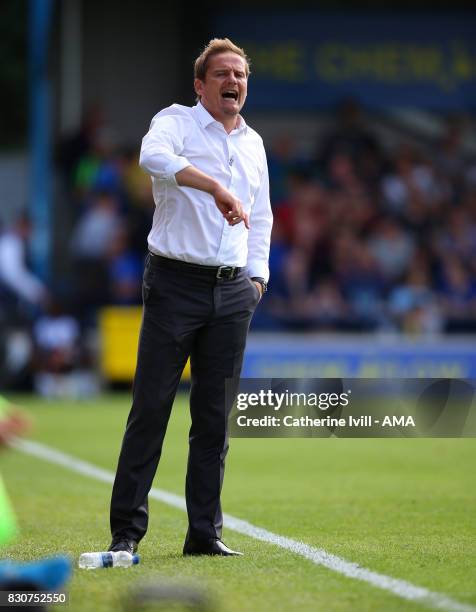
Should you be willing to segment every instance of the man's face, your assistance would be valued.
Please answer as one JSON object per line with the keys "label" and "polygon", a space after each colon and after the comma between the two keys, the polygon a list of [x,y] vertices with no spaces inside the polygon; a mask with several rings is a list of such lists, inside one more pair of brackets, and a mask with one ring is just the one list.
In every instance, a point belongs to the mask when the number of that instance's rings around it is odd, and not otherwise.
{"label": "man's face", "polygon": [[245,59],[232,52],[224,52],[211,57],[207,69],[205,80],[195,79],[194,84],[196,93],[201,97],[201,102],[211,115],[217,120],[225,120],[238,115],[245,102],[247,91],[247,80]]}

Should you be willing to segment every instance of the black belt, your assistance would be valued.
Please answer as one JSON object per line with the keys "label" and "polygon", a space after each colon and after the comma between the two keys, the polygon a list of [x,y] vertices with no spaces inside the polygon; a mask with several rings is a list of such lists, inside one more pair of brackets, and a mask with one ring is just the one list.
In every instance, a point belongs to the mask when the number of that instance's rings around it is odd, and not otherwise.
{"label": "black belt", "polygon": [[160,267],[187,272],[189,272],[225,280],[233,280],[243,268],[234,266],[207,266],[186,262],[157,255],[149,251],[150,261],[153,265]]}

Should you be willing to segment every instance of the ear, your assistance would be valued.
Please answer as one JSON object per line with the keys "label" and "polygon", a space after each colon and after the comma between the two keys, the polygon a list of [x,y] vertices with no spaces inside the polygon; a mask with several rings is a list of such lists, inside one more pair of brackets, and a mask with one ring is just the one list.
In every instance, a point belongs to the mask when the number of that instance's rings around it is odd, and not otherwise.
{"label": "ear", "polygon": [[202,95],[203,91],[204,84],[203,81],[197,78],[195,79],[194,80],[194,88],[197,95],[200,96]]}

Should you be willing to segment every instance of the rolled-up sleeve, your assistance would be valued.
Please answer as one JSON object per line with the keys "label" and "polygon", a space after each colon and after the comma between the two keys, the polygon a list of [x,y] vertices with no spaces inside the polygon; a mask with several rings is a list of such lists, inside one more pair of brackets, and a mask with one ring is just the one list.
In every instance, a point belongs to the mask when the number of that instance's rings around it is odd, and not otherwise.
{"label": "rolled-up sleeve", "polygon": [[176,173],[192,164],[182,155],[188,121],[180,116],[162,116],[158,114],[152,121],[149,132],[143,137],[139,164],[141,168],[151,175],[162,181],[176,185]]}
{"label": "rolled-up sleeve", "polygon": [[263,170],[261,176],[261,183],[255,197],[250,217],[250,227],[248,239],[248,253],[247,270],[250,277],[261,277],[267,282],[269,279],[269,254],[273,217],[271,207],[269,189],[269,178],[265,151],[263,146],[262,150],[263,162]]}

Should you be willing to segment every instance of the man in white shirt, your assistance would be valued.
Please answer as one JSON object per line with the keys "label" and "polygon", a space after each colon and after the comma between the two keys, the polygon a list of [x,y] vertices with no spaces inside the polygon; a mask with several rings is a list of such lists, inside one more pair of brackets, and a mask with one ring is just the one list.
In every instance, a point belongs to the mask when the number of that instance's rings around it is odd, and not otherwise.
{"label": "man in white shirt", "polygon": [[25,304],[38,310],[45,306],[49,299],[49,294],[45,285],[26,267],[26,243],[31,231],[31,226],[29,218],[25,214],[21,214],[10,229],[0,233],[0,294],[3,287],[18,299],[20,304]]}
{"label": "man in white shirt", "polygon": [[[140,166],[151,175],[155,207],[152,229],[148,237],[149,254],[143,280],[144,317],[141,331],[132,405],[122,446],[111,501],[112,550],[134,551],[147,530],[148,518],[147,498],[158,464],[169,416],[183,368],[189,355],[191,360],[191,384],[190,405],[192,421],[186,484],[186,497],[189,525],[183,551],[187,555],[238,555],[221,541],[222,515],[220,500],[225,458],[228,449],[227,418],[238,383],[250,320],[268,281],[268,260],[272,219],[266,158],[262,140],[245,122],[239,113],[246,99],[249,68],[245,52],[227,39],[213,39],[196,60],[194,85],[199,101],[193,108],[175,104],[159,112],[154,118],[142,144]],[[225,380],[232,391],[225,394]]]}

